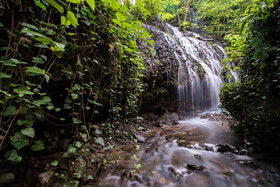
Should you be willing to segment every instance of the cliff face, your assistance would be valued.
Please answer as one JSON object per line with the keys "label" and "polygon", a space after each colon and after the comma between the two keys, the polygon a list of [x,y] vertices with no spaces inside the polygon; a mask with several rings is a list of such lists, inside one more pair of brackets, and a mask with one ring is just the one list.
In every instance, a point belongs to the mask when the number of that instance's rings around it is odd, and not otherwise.
{"label": "cliff face", "polygon": [[159,112],[168,111],[179,111],[187,115],[194,112],[217,106],[219,103],[219,89],[223,81],[220,75],[222,70],[220,63],[222,59],[226,57],[222,47],[217,44],[208,41],[200,37],[194,33],[190,35],[185,35],[176,28],[167,24],[160,25],[160,29],[150,25],[143,24],[143,26],[152,36],[154,43],[153,52],[143,45],[139,44],[139,48],[143,54],[144,63],[146,68],[146,75],[144,79],[145,91],[143,95],[143,100],[142,109],[155,110]]}

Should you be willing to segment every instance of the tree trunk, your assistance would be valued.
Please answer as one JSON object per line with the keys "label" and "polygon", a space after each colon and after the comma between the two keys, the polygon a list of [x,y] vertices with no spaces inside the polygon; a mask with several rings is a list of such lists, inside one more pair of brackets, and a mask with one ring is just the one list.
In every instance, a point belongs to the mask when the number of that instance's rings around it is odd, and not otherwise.
{"label": "tree trunk", "polygon": [[181,23],[180,16],[179,12],[178,5],[176,5],[177,7],[177,16],[179,28],[181,29]]}

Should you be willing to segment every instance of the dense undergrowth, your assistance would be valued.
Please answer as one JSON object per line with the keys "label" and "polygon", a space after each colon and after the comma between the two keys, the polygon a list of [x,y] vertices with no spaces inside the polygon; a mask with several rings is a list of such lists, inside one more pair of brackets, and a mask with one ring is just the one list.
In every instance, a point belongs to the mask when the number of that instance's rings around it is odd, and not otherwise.
{"label": "dense undergrowth", "polygon": [[[149,33],[141,26],[141,22],[135,17],[131,15],[128,7],[114,0],[104,0],[100,1],[88,0],[47,0],[43,1],[15,0],[11,1],[1,1],[0,30],[1,34],[0,92],[0,130],[1,168],[5,170],[8,161],[19,162],[23,159],[23,150],[38,151],[42,150],[46,147],[38,133],[47,123],[50,129],[54,127],[70,127],[76,130],[78,136],[85,142],[90,139],[94,139],[96,144],[105,146],[102,136],[112,133],[112,128],[118,124],[118,119],[137,115],[139,108],[142,89],[142,78],[144,68],[137,45],[137,40],[152,44]],[[100,120],[107,121],[103,124],[105,131],[98,131],[93,138],[92,132],[99,128],[91,126]],[[139,15],[144,19],[140,8]]]}
{"label": "dense undergrowth", "polygon": [[279,127],[280,113],[280,83],[280,61],[280,40],[279,36],[280,30],[280,19],[279,15],[280,11],[280,5],[278,0],[272,0],[270,1],[257,1],[247,8],[244,19],[241,25],[241,31],[244,38],[239,44],[235,51],[239,52],[234,57],[238,59],[237,64],[240,68],[240,82],[231,84],[225,84],[221,91],[221,101],[223,105],[230,113],[233,117],[240,122],[237,124],[232,124],[233,128],[243,135],[246,142],[250,147],[257,151],[263,151],[279,149],[280,125]]}

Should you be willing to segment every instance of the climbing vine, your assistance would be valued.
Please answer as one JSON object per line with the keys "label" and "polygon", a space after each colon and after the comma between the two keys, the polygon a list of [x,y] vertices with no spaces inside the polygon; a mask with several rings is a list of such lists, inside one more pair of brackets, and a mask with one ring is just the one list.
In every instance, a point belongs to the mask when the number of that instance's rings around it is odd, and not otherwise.
{"label": "climbing vine", "polygon": [[[96,119],[107,119],[115,122],[123,117],[137,114],[139,107],[139,100],[142,89],[142,72],[144,68],[137,45],[137,39],[153,44],[149,39],[150,35],[141,26],[141,22],[135,17],[130,14],[128,8],[115,0],[104,0],[100,1],[88,0],[48,0],[42,1],[38,0],[30,1],[25,0],[21,1],[5,1],[1,2],[0,30],[1,34],[0,69],[0,106],[1,110],[0,119],[0,149],[5,150],[5,159],[20,163],[22,157],[19,153],[26,147],[30,147],[32,151],[39,151],[44,149],[45,145],[36,132],[41,125],[46,123],[61,127],[70,126],[77,129],[83,126],[84,132],[83,137],[91,138],[92,125]],[[100,137],[94,137],[97,142],[105,141]]]}

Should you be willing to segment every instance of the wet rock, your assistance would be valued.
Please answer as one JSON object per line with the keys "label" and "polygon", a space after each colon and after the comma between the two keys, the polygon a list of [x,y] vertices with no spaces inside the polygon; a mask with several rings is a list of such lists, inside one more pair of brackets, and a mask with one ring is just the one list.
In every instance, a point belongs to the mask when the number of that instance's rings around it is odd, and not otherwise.
{"label": "wet rock", "polygon": [[43,133],[44,138],[48,139],[49,137],[50,139],[51,135],[49,132],[45,131]]}
{"label": "wet rock", "polygon": [[3,186],[14,182],[15,180],[15,175],[12,173],[4,173],[0,174],[0,186]]}
{"label": "wet rock", "polygon": [[163,123],[174,125],[176,124],[176,123],[179,119],[179,115],[176,113],[164,113],[160,118],[160,122]]}
{"label": "wet rock", "polygon": [[53,183],[55,179],[54,172],[52,171],[49,171],[42,173],[38,176],[39,180],[43,187],[48,187]]}
{"label": "wet rock", "polygon": [[24,187],[29,187],[35,184],[36,180],[38,176],[38,174],[36,170],[29,168],[26,172],[24,182]]}
{"label": "wet rock", "polygon": [[186,146],[187,145],[187,141],[185,140],[178,140],[177,143],[179,146]]}
{"label": "wet rock", "polygon": [[135,135],[136,139],[137,137],[138,142],[144,142],[145,140],[145,138],[143,136],[139,135]]}
{"label": "wet rock", "polygon": [[152,122],[152,126],[157,127],[162,127],[163,126],[162,123],[158,122],[160,121],[154,121],[156,122]]}
{"label": "wet rock", "polygon": [[217,151],[220,152],[224,153],[225,152],[230,152],[234,153],[238,150],[234,147],[232,146],[225,144],[227,145],[218,144],[217,147]]}
{"label": "wet rock", "polygon": [[64,150],[66,150],[68,148],[70,141],[68,138],[65,138],[60,140],[58,145],[59,149]]}
{"label": "wet rock", "polygon": [[187,168],[191,170],[196,170],[201,171],[205,169],[205,167],[203,166],[199,166],[188,164],[187,163]]}

